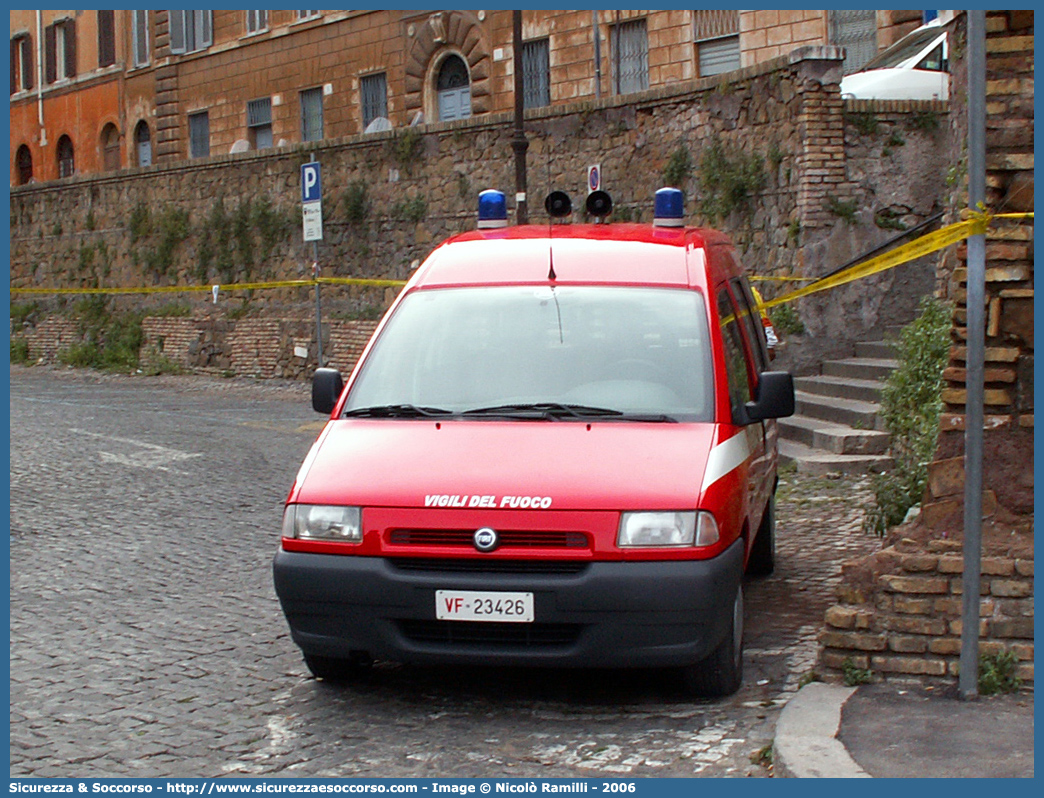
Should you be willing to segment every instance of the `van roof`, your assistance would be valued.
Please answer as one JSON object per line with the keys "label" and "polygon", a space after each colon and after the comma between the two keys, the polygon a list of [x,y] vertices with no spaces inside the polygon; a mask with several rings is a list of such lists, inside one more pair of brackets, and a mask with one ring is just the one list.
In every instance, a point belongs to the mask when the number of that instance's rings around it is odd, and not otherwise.
{"label": "van roof", "polygon": [[549,267],[553,265],[556,284],[610,284],[706,287],[708,281],[703,263],[732,272],[730,260],[719,265],[719,258],[687,257],[689,250],[705,251],[712,245],[732,246],[729,239],[718,231],[702,228],[673,228],[634,224],[580,224],[576,225],[529,225],[471,231],[450,238],[432,252],[411,281],[411,287],[439,287],[496,284],[549,284]]}

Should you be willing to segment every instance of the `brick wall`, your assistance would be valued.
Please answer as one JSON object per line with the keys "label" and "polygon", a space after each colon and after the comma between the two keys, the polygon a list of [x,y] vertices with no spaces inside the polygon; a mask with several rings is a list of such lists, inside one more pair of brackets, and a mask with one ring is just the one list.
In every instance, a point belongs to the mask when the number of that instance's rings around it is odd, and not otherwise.
{"label": "brick wall", "polygon": [[[266,378],[309,379],[316,366],[317,352],[314,320],[271,319],[250,319],[232,320],[210,317],[164,317],[144,317],[142,322],[143,338],[141,361],[146,368],[162,357],[187,370],[205,373],[228,373]],[[83,340],[76,319],[52,314],[11,334],[27,341],[30,362],[55,363],[60,352]],[[377,321],[329,320],[323,323],[325,365],[340,369],[347,377],[377,325]]]}

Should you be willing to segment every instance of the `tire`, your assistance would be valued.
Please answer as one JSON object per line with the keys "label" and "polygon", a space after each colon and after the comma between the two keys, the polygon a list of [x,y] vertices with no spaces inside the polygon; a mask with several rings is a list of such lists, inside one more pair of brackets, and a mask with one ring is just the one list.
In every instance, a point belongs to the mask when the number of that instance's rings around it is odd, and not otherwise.
{"label": "tire", "polygon": [[304,654],[305,663],[312,675],[316,678],[332,682],[342,682],[363,680],[370,676],[373,663],[367,654],[357,653],[348,658],[335,658],[316,655]]}
{"label": "tire", "polygon": [[743,600],[742,583],[737,588],[728,630],[723,640],[708,657],[696,665],[684,667],[681,671],[682,687],[685,694],[694,697],[722,697],[730,695],[738,690],[742,682],[743,660]]}
{"label": "tire", "polygon": [[775,561],[775,494],[773,493],[767,504],[751,550],[747,565],[747,573],[754,576],[767,576],[773,572]]}

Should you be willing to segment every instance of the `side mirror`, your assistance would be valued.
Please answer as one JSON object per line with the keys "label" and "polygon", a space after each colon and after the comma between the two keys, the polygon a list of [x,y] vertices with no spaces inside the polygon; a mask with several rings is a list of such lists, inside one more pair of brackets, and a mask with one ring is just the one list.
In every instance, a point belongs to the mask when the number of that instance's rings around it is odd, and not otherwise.
{"label": "side mirror", "polygon": [[343,390],[344,386],[342,375],[338,370],[324,367],[315,370],[312,381],[312,406],[315,411],[324,414],[330,414],[335,406]]}
{"label": "side mirror", "polygon": [[795,403],[793,381],[790,372],[762,372],[759,377],[757,396],[755,400],[745,404],[744,409],[748,419],[754,421],[791,416],[795,410]]}

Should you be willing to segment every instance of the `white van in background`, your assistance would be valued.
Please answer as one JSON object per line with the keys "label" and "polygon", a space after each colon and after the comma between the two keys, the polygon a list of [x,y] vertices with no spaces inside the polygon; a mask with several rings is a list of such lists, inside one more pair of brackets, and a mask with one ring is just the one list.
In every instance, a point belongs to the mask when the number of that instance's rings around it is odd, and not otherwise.
{"label": "white van in background", "polygon": [[947,100],[949,91],[949,73],[947,33],[936,19],[910,33],[877,55],[858,72],[845,76],[840,85],[842,97],[857,99]]}

